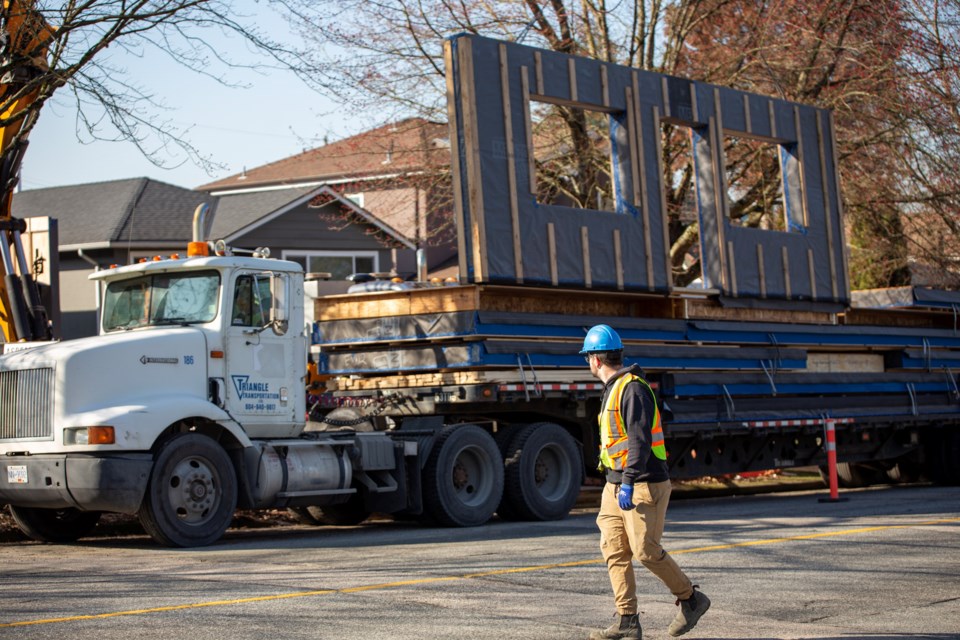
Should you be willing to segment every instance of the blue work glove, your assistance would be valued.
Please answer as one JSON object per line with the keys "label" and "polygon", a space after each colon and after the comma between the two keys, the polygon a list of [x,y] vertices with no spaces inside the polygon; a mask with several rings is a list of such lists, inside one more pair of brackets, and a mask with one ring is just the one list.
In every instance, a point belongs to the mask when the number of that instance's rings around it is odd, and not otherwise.
{"label": "blue work glove", "polygon": [[622,510],[628,511],[633,509],[634,505],[632,501],[633,495],[633,485],[621,484],[617,497],[619,505]]}

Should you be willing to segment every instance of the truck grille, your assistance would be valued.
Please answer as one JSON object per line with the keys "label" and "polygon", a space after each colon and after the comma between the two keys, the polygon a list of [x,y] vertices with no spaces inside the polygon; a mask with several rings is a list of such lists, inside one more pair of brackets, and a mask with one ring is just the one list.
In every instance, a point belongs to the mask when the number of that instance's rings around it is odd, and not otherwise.
{"label": "truck grille", "polygon": [[0,371],[0,440],[17,438],[52,439],[53,393],[53,368]]}

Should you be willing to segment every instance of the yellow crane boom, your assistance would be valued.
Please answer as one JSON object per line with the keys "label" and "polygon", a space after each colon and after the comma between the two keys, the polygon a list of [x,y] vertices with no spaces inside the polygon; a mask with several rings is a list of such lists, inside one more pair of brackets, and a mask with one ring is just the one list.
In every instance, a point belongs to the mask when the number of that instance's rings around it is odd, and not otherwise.
{"label": "yellow crane boom", "polygon": [[30,110],[39,93],[37,78],[47,71],[47,51],[53,30],[40,13],[34,9],[32,0],[4,0],[0,33],[3,55],[0,65],[3,71],[0,81],[0,268],[3,276],[0,282],[0,329],[6,342],[50,339],[51,335],[46,312],[41,303],[39,292],[24,254],[21,234],[26,230],[24,221],[11,217],[12,196],[19,180],[19,169],[27,144],[27,135],[38,113],[38,109]]}

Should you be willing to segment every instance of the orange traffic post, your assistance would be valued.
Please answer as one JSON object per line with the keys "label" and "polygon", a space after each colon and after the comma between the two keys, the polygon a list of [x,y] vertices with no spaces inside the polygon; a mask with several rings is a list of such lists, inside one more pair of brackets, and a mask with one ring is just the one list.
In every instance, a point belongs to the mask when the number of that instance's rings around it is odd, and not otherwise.
{"label": "orange traffic post", "polygon": [[819,502],[838,502],[846,500],[839,497],[838,484],[836,443],[835,424],[835,420],[828,418],[824,418],[825,438],[825,445],[827,454],[829,487],[830,493],[829,498],[820,498]]}

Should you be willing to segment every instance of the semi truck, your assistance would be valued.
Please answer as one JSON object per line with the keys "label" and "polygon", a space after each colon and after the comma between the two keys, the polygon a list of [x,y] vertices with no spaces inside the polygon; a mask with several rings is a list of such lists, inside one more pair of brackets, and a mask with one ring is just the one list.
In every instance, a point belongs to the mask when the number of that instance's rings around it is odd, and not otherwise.
{"label": "semi truck", "polygon": [[[350,525],[376,512],[449,526],[476,526],[492,519],[552,520],[567,516],[587,476],[596,476],[602,386],[578,355],[589,326],[605,322],[622,334],[627,362],[640,364],[659,396],[671,473],[678,478],[827,464],[827,432],[835,433],[840,476],[849,485],[927,477],[940,482],[960,483],[960,391],[955,370],[960,357],[959,295],[916,287],[848,294],[828,114],[666,77],[648,78],[601,63],[467,35],[447,41],[453,188],[460,246],[458,283],[374,282],[342,295],[305,300],[304,274],[299,264],[270,258],[266,249],[245,255],[203,238],[205,208],[198,208],[188,253],[95,272],[103,290],[100,334],[0,356],[0,496],[24,532],[33,539],[64,543],[88,534],[104,512],[136,514],[148,534],[161,545],[184,547],[212,544],[223,536],[237,509],[289,508],[315,524]],[[785,153],[784,196],[803,211],[804,232],[757,236],[724,222],[709,232],[716,185],[702,185],[701,212],[704,286],[672,287],[656,187],[658,147],[640,125],[663,113],[691,120],[695,145],[707,143],[737,119],[752,134],[780,141]],[[524,114],[509,111],[529,97],[566,104],[595,104],[609,114],[621,154],[614,159],[624,212],[564,211],[545,219],[550,207],[522,191]],[[745,256],[781,258],[778,264],[736,262]],[[708,164],[718,152],[697,148],[697,162]],[[315,326],[304,324],[304,304],[314,304]],[[735,251],[745,237],[757,242],[757,250]],[[699,166],[698,180],[718,176],[709,166]],[[722,127],[708,105],[728,118]],[[790,140],[806,140],[806,155]]]}

